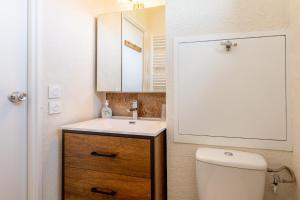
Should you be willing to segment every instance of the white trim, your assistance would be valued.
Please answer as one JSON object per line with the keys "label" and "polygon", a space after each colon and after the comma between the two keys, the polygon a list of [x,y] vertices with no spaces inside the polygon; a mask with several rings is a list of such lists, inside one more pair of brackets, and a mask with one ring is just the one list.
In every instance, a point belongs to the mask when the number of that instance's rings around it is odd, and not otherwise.
{"label": "white trim", "polygon": [[[279,150],[292,151],[293,149],[292,137],[291,124],[291,113],[290,109],[291,101],[291,79],[290,54],[290,46],[289,35],[287,30],[282,30],[278,31],[259,32],[245,33],[237,33],[223,34],[211,35],[195,36],[175,37],[173,46],[174,50],[173,60],[174,68],[174,109],[174,138],[175,142],[198,144],[216,145],[225,146],[244,147],[249,148],[266,149]],[[235,138],[215,137],[203,136],[183,135],[179,133],[178,127],[179,123],[178,112],[178,97],[177,93],[178,83],[178,64],[177,60],[178,56],[178,47],[180,43],[193,42],[199,41],[220,40],[236,38],[258,37],[269,36],[275,36],[277,35],[282,35],[286,36],[287,40],[287,51],[286,56],[287,64],[286,62],[287,72],[286,70],[287,76],[287,107],[288,105],[287,114],[287,140],[283,141],[248,139]]]}
{"label": "white trim", "polygon": [[39,53],[38,49],[40,43],[38,29],[39,22],[38,19],[40,4],[40,0],[28,0],[28,97],[29,95],[28,102],[28,200],[42,200],[42,104],[41,106],[42,91],[41,70],[38,57]]}
{"label": "white trim", "polygon": [[218,40],[224,40],[228,39],[228,40],[232,39],[243,38],[264,37],[267,37],[279,35],[289,35],[288,32],[288,30],[280,30],[276,31],[266,31],[258,32],[238,33],[230,33],[222,34],[202,35],[194,35],[178,37],[175,37],[174,42],[175,46],[176,45],[180,43],[189,42],[203,41]]}

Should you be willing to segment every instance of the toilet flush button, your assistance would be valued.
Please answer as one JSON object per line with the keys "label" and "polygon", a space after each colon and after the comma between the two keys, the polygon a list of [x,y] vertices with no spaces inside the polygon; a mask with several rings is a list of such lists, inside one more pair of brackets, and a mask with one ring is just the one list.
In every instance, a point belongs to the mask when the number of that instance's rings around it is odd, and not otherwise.
{"label": "toilet flush button", "polygon": [[231,152],[225,152],[224,155],[226,156],[230,156],[230,157],[235,155]]}

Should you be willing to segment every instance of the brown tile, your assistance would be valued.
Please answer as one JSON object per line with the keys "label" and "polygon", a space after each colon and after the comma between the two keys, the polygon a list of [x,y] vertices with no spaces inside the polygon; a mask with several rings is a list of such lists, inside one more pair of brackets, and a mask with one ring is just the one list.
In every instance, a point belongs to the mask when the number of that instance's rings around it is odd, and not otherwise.
{"label": "brown tile", "polygon": [[131,116],[132,114],[127,112],[127,109],[130,108],[131,104],[133,100],[138,100],[139,102],[139,117],[151,117],[160,118],[161,116],[162,104],[166,104],[166,94],[164,93],[107,93],[106,95],[106,99],[110,101],[110,106],[112,109],[114,117],[115,116]]}
{"label": "brown tile", "polygon": [[113,112],[113,116],[131,116],[131,113],[130,113],[126,110],[129,109],[132,101],[137,99],[138,97],[138,95],[134,93],[107,93],[106,95],[106,99],[109,100],[110,106]]}
{"label": "brown tile", "polygon": [[138,99],[140,103],[140,105],[139,116],[144,117],[151,117],[160,118],[161,116],[162,104],[166,104],[166,95],[163,93],[142,93],[138,94]]}

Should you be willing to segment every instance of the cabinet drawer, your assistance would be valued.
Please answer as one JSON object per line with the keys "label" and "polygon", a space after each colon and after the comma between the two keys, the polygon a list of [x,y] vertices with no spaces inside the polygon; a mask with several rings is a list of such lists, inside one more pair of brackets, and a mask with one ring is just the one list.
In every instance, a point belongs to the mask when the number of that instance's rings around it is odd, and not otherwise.
{"label": "cabinet drawer", "polygon": [[150,178],[151,167],[150,166],[150,140],[146,139],[142,139],[118,137],[79,134],[65,133],[64,136],[64,160],[65,166],[87,169],[102,172],[112,173],[130,176],[146,178]]}
{"label": "cabinet drawer", "polygon": [[106,173],[88,170],[75,168],[65,167],[65,173],[64,196],[65,200],[109,200],[107,199],[116,200],[151,200],[151,180],[142,178],[131,177],[122,175]]}

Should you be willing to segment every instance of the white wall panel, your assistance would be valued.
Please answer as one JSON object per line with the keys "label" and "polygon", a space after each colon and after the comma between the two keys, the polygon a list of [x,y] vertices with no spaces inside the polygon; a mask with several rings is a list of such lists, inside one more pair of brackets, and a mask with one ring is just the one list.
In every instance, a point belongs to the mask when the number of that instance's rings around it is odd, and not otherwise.
{"label": "white wall panel", "polygon": [[[194,137],[196,143],[206,143],[204,139],[199,136],[223,139],[223,141],[234,139],[245,139],[269,141],[287,141],[288,137],[287,132],[287,102],[286,79],[286,35],[257,35],[253,36],[246,35],[233,35],[214,38],[214,37],[199,38],[195,37],[185,40],[183,37],[176,45],[176,55],[175,59],[177,72],[176,78],[177,82],[176,92],[177,126],[178,135],[185,136]],[[220,43],[228,40],[238,45],[229,51]],[[213,139],[209,139],[210,143],[217,145],[219,142],[214,143]],[[262,142],[261,148],[267,148]],[[233,145],[227,142],[225,145]],[[252,147],[260,147],[257,144]],[[239,146],[244,146],[239,142]],[[249,147],[249,143],[245,146]]]}

